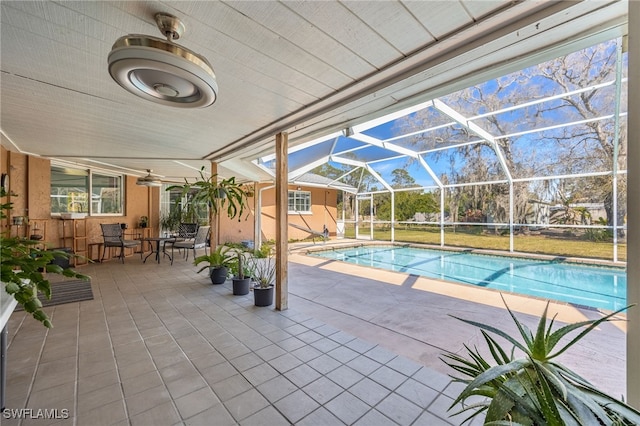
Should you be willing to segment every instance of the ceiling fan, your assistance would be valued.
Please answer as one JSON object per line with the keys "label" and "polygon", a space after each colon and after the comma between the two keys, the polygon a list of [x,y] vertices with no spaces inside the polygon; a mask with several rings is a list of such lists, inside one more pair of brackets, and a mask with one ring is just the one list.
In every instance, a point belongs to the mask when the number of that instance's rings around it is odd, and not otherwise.
{"label": "ceiling fan", "polygon": [[217,99],[218,87],[214,71],[206,58],[173,42],[181,37],[185,30],[184,24],[176,16],[158,12],[155,16],[156,25],[167,40],[155,37],[135,34],[126,35],[116,40],[108,57],[109,73],[118,84],[131,93],[153,102],[165,105],[185,108],[206,107],[212,105]]}
{"label": "ceiling fan", "polygon": [[148,169],[147,170],[147,175],[143,177],[139,177],[136,182],[137,185],[139,185],[151,187],[158,187],[162,186],[163,182],[162,181],[159,177],[155,177],[151,175],[152,170]]}

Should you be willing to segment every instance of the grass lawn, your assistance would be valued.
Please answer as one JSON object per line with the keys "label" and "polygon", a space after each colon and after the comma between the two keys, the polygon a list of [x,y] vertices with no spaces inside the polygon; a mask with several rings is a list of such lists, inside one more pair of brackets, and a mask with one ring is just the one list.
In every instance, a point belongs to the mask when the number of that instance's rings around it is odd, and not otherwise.
{"label": "grass lawn", "polygon": [[[514,250],[520,252],[526,252],[569,257],[594,258],[608,260],[613,260],[613,242],[597,242],[559,236],[531,235],[514,235]],[[451,228],[445,229],[445,245],[450,246],[509,251],[509,236],[480,233],[480,228],[466,229],[459,226],[455,232]],[[409,242],[440,245],[440,230],[435,228],[425,229],[405,229],[395,228],[395,242]],[[374,240],[391,241],[391,233],[389,229],[380,229],[374,228]],[[627,260],[626,244],[618,244],[618,260],[623,262]],[[348,228],[345,233],[346,238],[355,238],[355,229]],[[369,235],[369,229],[360,228],[360,235]]]}

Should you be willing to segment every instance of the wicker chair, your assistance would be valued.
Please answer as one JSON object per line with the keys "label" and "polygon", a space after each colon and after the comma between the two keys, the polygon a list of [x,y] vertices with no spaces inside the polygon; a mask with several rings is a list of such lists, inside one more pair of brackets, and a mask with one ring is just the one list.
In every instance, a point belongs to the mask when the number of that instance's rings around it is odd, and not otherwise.
{"label": "wicker chair", "polygon": [[[101,262],[104,260],[107,248],[114,247],[119,247],[120,251],[118,256],[124,264],[124,248],[134,248],[141,245],[141,240],[128,240],[124,239],[122,226],[118,223],[113,224],[101,224],[104,244],[103,254],[100,260]],[[141,259],[142,257],[142,250],[140,250]]]}

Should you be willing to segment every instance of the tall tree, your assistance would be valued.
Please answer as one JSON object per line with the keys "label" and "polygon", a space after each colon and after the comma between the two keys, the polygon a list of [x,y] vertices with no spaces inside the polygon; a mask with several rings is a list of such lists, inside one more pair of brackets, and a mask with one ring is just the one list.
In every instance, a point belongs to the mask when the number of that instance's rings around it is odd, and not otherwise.
{"label": "tall tree", "polygon": [[[485,140],[465,126],[455,124],[413,136],[414,148],[422,151],[456,145],[458,146],[429,153],[426,161],[438,163],[445,169],[446,181],[450,183],[469,183],[470,185],[451,189],[449,199],[454,205],[465,199],[465,208],[482,209],[498,220],[506,222],[509,209],[508,185],[500,184],[471,185],[472,183],[505,180],[507,171],[515,178],[527,178],[613,170],[614,141],[618,138],[619,168],[625,168],[626,154],[626,123],[621,119],[619,135],[615,135],[614,112],[616,89],[616,41],[609,41],[460,91],[439,99],[492,135],[503,159],[501,163],[491,140]],[[514,182],[514,221],[525,223],[529,199],[546,197],[552,202],[560,202],[580,193],[583,201],[604,202],[607,213],[607,222],[611,225],[613,216],[613,197],[612,174],[587,178],[571,185],[548,184],[540,186],[525,182]],[[407,117],[400,127],[401,132],[451,123],[453,120],[434,108],[428,108]],[[625,179],[619,179],[619,221],[625,214]],[[551,188],[557,191],[571,187],[572,194],[547,192]],[[622,112],[626,109],[626,91],[622,90]],[[528,105],[496,114],[490,113],[519,105]],[[547,189],[546,194],[532,192],[536,187]],[[559,96],[538,103],[537,100],[554,95]],[[575,123],[571,126],[556,127],[563,123]],[[561,94],[581,90],[577,93],[565,96]],[[522,133],[533,129],[540,129],[533,133]]]}
{"label": "tall tree", "polygon": [[393,170],[391,174],[392,174],[392,181],[391,186],[394,188],[406,188],[411,187],[416,185],[415,179],[411,176],[407,170],[402,168],[398,168]]}

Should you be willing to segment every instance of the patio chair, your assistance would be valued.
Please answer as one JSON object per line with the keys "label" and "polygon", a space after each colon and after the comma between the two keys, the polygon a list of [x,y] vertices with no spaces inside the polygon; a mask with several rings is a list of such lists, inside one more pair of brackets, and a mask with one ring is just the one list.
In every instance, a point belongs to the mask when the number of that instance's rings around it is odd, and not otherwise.
{"label": "patio chair", "polygon": [[201,248],[205,248],[205,254],[208,254],[207,249],[209,238],[210,226],[200,226],[198,229],[194,239],[192,240],[177,241],[173,244],[173,248],[181,249],[185,249],[185,259],[188,260],[188,256],[189,250],[193,250],[194,259],[197,255],[196,250]]}
{"label": "patio chair", "polygon": [[195,238],[199,225],[198,223],[180,223],[176,234],[171,236],[176,236],[176,241],[170,241],[166,241],[163,245],[164,252],[169,246],[173,246],[173,244],[177,241],[181,241],[192,240]]}
{"label": "patio chair", "polygon": [[194,239],[196,235],[197,231],[199,227],[198,223],[181,223],[178,228],[177,238],[186,239]]}
{"label": "patio chair", "polygon": [[[118,256],[124,264],[124,248],[134,248],[141,245],[142,241],[140,240],[127,240],[124,238],[123,229],[119,223],[114,223],[112,224],[100,224],[101,226],[104,244],[103,253],[100,263],[104,260],[108,248],[115,247],[121,248]],[[142,250],[140,250],[141,260],[142,258]]]}

